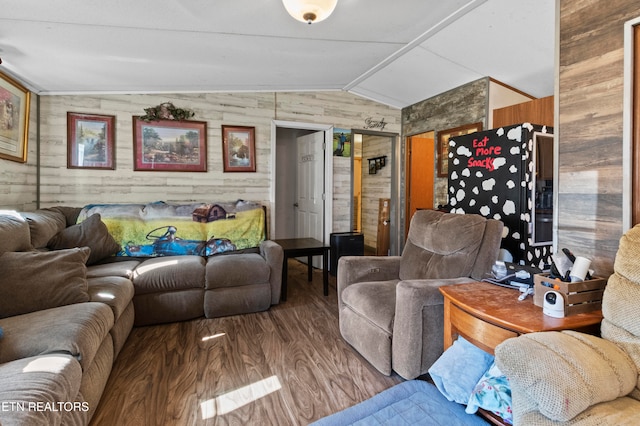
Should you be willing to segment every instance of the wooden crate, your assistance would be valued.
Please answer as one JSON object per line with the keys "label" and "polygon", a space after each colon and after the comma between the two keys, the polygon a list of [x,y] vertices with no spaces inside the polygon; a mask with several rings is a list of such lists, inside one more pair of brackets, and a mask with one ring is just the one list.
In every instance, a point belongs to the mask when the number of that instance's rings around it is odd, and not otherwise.
{"label": "wooden crate", "polygon": [[607,280],[603,278],[594,277],[590,280],[574,283],[561,281],[549,278],[548,274],[534,274],[534,304],[543,308],[544,295],[547,291],[554,290],[562,294],[565,304],[565,316],[581,313],[594,311],[601,309],[602,297]]}

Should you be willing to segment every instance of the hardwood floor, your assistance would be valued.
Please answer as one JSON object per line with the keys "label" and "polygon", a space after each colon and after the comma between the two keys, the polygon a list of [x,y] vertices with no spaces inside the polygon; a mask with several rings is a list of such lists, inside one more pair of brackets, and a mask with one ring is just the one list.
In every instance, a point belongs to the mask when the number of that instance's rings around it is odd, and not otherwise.
{"label": "hardwood floor", "polygon": [[384,376],[372,367],[342,339],[339,332],[335,277],[330,277],[329,297],[322,296],[322,273],[315,270],[312,284],[306,281],[306,265],[290,259],[288,300],[265,312],[214,319],[202,319],[172,324],[134,328],[114,367],[100,404],[92,418],[92,425],[303,425],[362,401],[403,380],[398,375]]}

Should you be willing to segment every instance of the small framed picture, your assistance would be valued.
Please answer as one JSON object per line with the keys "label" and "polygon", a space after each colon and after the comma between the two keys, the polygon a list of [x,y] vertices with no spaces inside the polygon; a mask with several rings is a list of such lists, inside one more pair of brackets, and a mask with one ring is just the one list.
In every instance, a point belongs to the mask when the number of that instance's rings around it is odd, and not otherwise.
{"label": "small framed picture", "polygon": [[369,164],[368,163],[369,170],[369,174],[376,174],[377,172],[377,168],[375,159],[370,159],[368,160]]}
{"label": "small framed picture", "polygon": [[456,136],[459,136],[482,131],[482,122],[469,124],[438,132],[437,155],[437,177],[448,177],[449,145],[449,139]]}
{"label": "small framed picture", "polygon": [[115,116],[67,112],[67,168],[102,169],[115,169]]}
{"label": "small framed picture", "polygon": [[256,166],[255,127],[233,126],[222,125],[223,152],[223,168],[224,172],[256,172]]}
{"label": "small framed picture", "polygon": [[146,121],[138,117],[133,117],[134,167],[134,171],[167,171],[190,172],[207,172],[207,122],[184,120],[170,120]]}

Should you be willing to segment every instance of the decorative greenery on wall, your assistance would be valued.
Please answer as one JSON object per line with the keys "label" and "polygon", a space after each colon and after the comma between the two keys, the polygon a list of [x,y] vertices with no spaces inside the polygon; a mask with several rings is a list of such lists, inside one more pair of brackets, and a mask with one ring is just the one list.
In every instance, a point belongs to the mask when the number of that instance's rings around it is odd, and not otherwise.
{"label": "decorative greenery on wall", "polygon": [[187,120],[193,117],[195,114],[192,110],[188,109],[180,108],[175,107],[172,102],[166,102],[157,106],[143,109],[147,113],[139,118],[142,120],[148,122],[162,120]]}

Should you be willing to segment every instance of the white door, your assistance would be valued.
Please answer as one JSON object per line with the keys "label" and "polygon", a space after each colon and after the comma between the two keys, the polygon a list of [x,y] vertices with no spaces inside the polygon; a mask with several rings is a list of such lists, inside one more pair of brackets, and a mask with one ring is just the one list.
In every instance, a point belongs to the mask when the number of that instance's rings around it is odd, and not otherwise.
{"label": "white door", "polygon": [[[297,138],[297,190],[296,215],[297,219],[296,238],[313,238],[323,242],[324,228],[324,141],[325,137],[323,130]],[[320,257],[314,261],[314,266],[321,267]]]}

